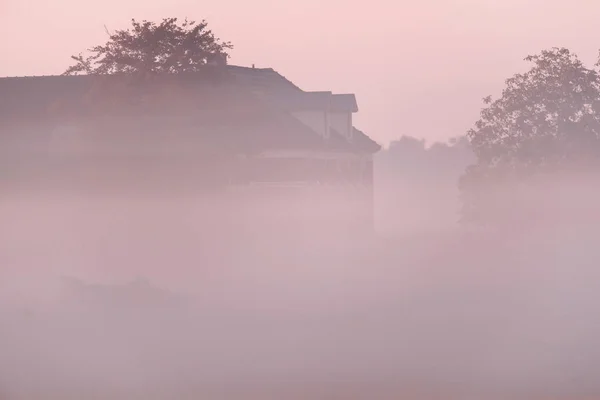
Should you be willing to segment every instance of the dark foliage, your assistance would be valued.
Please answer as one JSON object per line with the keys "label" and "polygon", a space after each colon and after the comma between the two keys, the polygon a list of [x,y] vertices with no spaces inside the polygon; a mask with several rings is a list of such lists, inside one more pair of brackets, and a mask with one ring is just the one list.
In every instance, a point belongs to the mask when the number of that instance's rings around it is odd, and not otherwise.
{"label": "dark foliage", "polygon": [[[533,66],[525,73],[519,73],[508,79],[500,98],[493,100],[490,95],[484,99],[485,107],[481,112],[481,117],[467,134],[477,159],[476,163],[468,168],[459,183],[463,201],[463,216],[465,220],[478,221],[488,220],[492,215],[506,220],[507,212],[518,219],[524,215],[512,212],[519,209],[520,200],[514,196],[518,188],[539,177],[570,171],[590,170],[600,161],[600,79],[597,71],[585,67],[575,54],[564,48],[553,48],[525,58]],[[512,197],[500,198],[510,192]],[[507,202],[514,203],[510,207]]]}
{"label": "dark foliage", "polygon": [[227,50],[234,48],[230,42],[223,42],[212,33],[206,21],[197,22],[185,20],[179,24],[177,18],[165,18],[159,23],[144,20],[140,22],[132,18],[132,28],[119,30],[109,34],[109,40],[103,45],[98,45],[88,50],[88,55],[80,54],[71,58],[76,62],[63,73],[67,75],[87,74],[104,75],[122,73],[175,73],[196,71],[214,59],[225,62],[229,56]]}

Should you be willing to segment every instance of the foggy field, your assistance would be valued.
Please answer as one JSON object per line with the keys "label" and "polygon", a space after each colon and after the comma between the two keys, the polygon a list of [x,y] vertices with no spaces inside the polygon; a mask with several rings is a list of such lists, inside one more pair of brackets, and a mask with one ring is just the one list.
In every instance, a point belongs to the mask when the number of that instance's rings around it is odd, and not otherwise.
{"label": "foggy field", "polygon": [[[276,398],[365,398],[378,392],[377,399],[407,393],[444,399],[467,394],[498,398],[547,398],[558,394],[585,395],[598,392],[597,372],[600,368],[600,322],[596,315],[599,287],[598,248],[585,242],[586,236],[562,239],[556,231],[512,237],[498,232],[470,231],[447,225],[389,235],[328,237],[316,234],[285,237],[220,236],[218,225],[194,223],[193,203],[182,200],[136,201],[120,213],[107,198],[90,201],[55,199],[48,195],[44,200],[22,198],[16,204],[3,203],[2,272],[0,288],[3,321],[0,330],[0,384],[6,399],[47,398],[194,398],[201,392],[212,398],[266,398],[271,393]],[[139,302],[146,284],[178,296],[178,302],[149,306]],[[105,291],[84,286],[74,291],[67,277],[108,285]],[[141,286],[125,286],[140,277],[149,280]]]}
{"label": "foggy field", "polygon": [[0,400],[600,400],[600,53],[597,49],[599,2],[465,0],[428,2],[234,1],[222,2],[111,0],[98,3],[0,0],[0,269]]}

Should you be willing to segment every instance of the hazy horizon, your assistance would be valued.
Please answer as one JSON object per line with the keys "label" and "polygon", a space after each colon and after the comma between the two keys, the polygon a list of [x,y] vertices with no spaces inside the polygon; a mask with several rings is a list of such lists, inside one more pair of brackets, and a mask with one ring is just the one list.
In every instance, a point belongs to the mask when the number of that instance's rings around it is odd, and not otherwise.
{"label": "hazy horizon", "polygon": [[[108,0],[94,5],[73,0],[58,0],[54,2],[5,0],[0,5],[0,47],[4,55],[0,70],[0,76],[46,75],[62,73],[70,63],[70,56],[106,40],[104,25],[109,29],[126,28],[131,18],[155,20],[170,16],[206,19],[216,35],[235,44],[230,63],[244,66],[272,67],[306,90],[327,90],[357,93],[360,111],[356,116],[356,125],[383,145],[405,134],[434,141],[464,134],[477,119],[483,96],[499,93],[507,77],[528,67],[522,60],[526,55],[554,46],[565,46],[574,51],[589,65],[595,62],[600,43],[595,41],[597,30],[594,18],[600,10],[600,3],[582,0],[565,3],[557,0],[505,1],[501,3],[491,0],[433,0],[418,2],[377,0],[366,3],[351,3],[335,0],[323,4],[315,0],[277,2],[261,0],[250,3],[232,0],[202,4],[189,0],[173,0],[168,2],[129,0]],[[29,30],[15,41],[15,33],[23,29]]]}

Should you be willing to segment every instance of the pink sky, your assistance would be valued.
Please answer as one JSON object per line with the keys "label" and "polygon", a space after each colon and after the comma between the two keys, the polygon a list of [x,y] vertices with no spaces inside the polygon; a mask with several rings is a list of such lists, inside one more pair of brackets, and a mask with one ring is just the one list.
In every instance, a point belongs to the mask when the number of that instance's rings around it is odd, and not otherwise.
{"label": "pink sky", "polygon": [[551,46],[567,46],[591,65],[595,61],[600,42],[600,31],[597,21],[600,10],[600,2],[596,0],[424,0],[417,1],[389,0],[221,0],[210,2],[191,0],[107,0],[89,3],[79,0],[0,0],[0,76],[59,74],[69,65],[69,56],[105,40],[104,24],[110,29],[126,28],[130,18],[158,20],[163,17],[171,16],[207,19],[214,32],[223,39],[234,42],[231,64],[274,68],[306,90],[327,90],[357,93],[360,111],[356,118],[356,125],[384,144],[405,134],[437,140],[463,134],[476,121],[483,96],[500,92],[505,78],[527,67],[522,58],[529,54]]}

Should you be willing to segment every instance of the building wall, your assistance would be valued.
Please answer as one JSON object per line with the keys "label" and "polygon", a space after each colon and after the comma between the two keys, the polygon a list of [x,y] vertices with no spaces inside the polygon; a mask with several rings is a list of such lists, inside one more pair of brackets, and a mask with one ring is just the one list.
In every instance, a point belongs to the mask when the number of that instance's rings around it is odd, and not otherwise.
{"label": "building wall", "polygon": [[236,186],[237,192],[249,214],[260,220],[273,222],[287,220],[286,224],[290,226],[304,226],[307,230],[311,226],[319,231],[330,228],[334,230],[370,230],[374,229],[373,212],[373,163],[371,155],[340,155],[340,157],[320,158],[316,155],[312,159],[305,153],[303,157],[263,158],[247,160],[242,169],[248,173],[246,181],[240,181],[241,185]]}
{"label": "building wall", "polygon": [[292,114],[306,125],[320,134],[324,137],[329,137],[329,128],[333,128],[348,139],[352,139],[352,113],[346,112],[303,111],[297,111]]}
{"label": "building wall", "polygon": [[[86,167],[73,163],[52,166],[51,170],[39,168],[28,170],[24,179],[15,179],[25,190],[8,189],[6,176],[2,182],[6,192],[0,201],[0,216],[6,228],[0,232],[0,260],[23,268],[48,265],[83,268],[92,276],[105,276],[106,271],[124,277],[145,276],[162,280],[179,273],[195,273],[200,281],[207,274],[236,264],[245,265],[248,258],[260,251],[266,254],[275,249],[291,258],[305,248],[311,249],[329,242],[352,245],[355,237],[373,232],[371,194],[368,173],[363,184],[334,183],[301,185],[259,186],[206,190],[201,171],[214,171],[207,166],[191,165],[171,166],[169,170],[155,166],[151,174],[147,168],[111,163],[111,169]],[[176,181],[165,178],[178,176]]]}
{"label": "building wall", "polygon": [[328,114],[324,111],[297,111],[292,113],[292,115],[309,127],[320,134],[324,137],[329,137],[329,119]]}
{"label": "building wall", "polygon": [[352,114],[348,112],[346,113],[337,112],[329,113],[330,126],[343,135],[351,140],[352,126]]}
{"label": "building wall", "polygon": [[[206,226],[226,225],[225,220],[238,224],[245,218],[248,229],[261,224],[257,221],[269,220],[272,229],[300,227],[308,232],[328,228],[334,231],[343,231],[352,226],[367,227],[372,205],[369,200],[372,187],[371,176],[361,177],[356,166],[369,160],[370,156],[328,153],[278,154],[273,164],[259,165],[255,171],[246,164],[238,165],[231,159],[212,159],[206,156],[193,157],[179,149],[156,153],[153,149],[164,142],[157,139],[155,147],[148,143],[141,149],[134,151],[126,146],[138,143],[136,136],[118,143],[109,140],[97,142],[95,135],[82,137],[76,127],[66,126],[51,132],[33,135],[37,140],[22,140],[3,147],[4,153],[12,153],[14,157],[2,157],[0,164],[4,165],[0,183],[15,195],[48,196],[55,198],[81,196],[115,199],[106,209],[125,210],[145,198],[163,198],[175,205],[180,197],[183,202],[195,197],[206,199],[213,192],[228,185],[232,176],[238,176],[240,171],[261,173],[266,172],[283,181],[312,181],[313,186],[305,190],[284,189],[250,191],[252,201],[238,202],[249,194],[239,194],[239,199],[229,193],[217,209],[206,204],[204,209],[214,208],[219,212],[205,214],[205,222],[212,217],[220,222]],[[306,112],[299,115],[305,123],[322,134],[326,132],[326,114],[317,112]],[[235,213],[222,211],[225,204],[230,204]],[[294,157],[303,158],[295,164]],[[39,149],[31,143],[40,143]],[[97,207],[103,208],[102,199]]]}
{"label": "building wall", "polygon": [[365,182],[366,193],[365,196],[365,210],[366,214],[365,217],[366,223],[370,228],[375,229],[375,201],[374,178],[374,162],[372,154],[364,157],[363,161],[364,165],[363,175]]}

